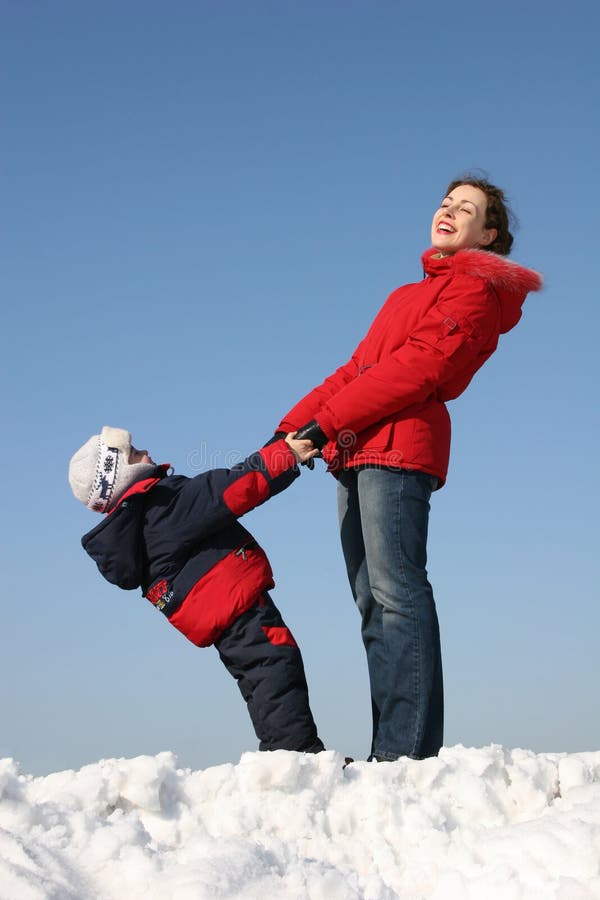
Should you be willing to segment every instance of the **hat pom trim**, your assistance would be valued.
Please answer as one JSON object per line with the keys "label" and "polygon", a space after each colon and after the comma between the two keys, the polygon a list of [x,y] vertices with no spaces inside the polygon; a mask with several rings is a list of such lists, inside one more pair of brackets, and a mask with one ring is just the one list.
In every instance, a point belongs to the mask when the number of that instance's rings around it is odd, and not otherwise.
{"label": "hat pom trim", "polygon": [[131,447],[131,434],[127,430],[115,427],[107,426],[103,426],[100,437],[107,447],[113,447],[123,452],[124,456],[128,458]]}
{"label": "hat pom trim", "polygon": [[[99,439],[99,450],[95,476],[86,505],[93,511],[104,512],[109,508],[120,468],[120,457],[121,449],[117,446],[108,446],[101,435]],[[120,429],[107,429],[115,432],[120,431]],[[104,428],[102,435],[108,430]]]}

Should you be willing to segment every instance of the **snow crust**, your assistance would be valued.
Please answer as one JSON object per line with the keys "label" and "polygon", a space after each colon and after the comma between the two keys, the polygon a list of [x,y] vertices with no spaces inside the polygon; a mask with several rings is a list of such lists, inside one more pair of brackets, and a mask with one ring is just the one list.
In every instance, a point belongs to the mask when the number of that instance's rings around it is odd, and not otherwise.
{"label": "snow crust", "polygon": [[343,757],[331,750],[315,756],[284,752],[244,754],[237,765],[228,764],[197,771],[180,768],[171,752],[135,758],[102,760],[78,770],[37,777],[21,773],[14,759],[0,760],[0,899],[5,900],[210,900],[217,898],[331,900],[392,900],[396,898],[442,900],[587,900],[600,897],[600,753],[540,754],[493,745],[485,748],[444,747],[439,758],[419,762],[405,759],[392,763],[354,763],[343,770]]}

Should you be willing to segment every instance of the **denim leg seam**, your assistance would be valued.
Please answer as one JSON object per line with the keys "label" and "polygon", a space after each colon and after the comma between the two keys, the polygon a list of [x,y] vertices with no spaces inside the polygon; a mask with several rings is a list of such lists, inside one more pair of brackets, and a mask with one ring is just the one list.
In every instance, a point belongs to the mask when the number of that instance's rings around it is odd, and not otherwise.
{"label": "denim leg seam", "polygon": [[[399,556],[399,581],[402,586],[407,603],[412,629],[412,665],[413,675],[412,679],[414,695],[411,699],[415,704],[413,743],[408,755],[414,757],[421,741],[422,721],[420,698],[421,693],[420,660],[421,647],[419,623],[415,608],[414,597],[410,587],[410,581],[407,576],[405,565],[404,554],[401,549]],[[401,548],[403,543],[401,537],[403,529],[402,512],[407,481],[403,473],[399,475],[400,481],[400,489],[397,499],[397,506],[394,518],[394,539],[396,547]],[[389,752],[381,746],[375,753],[383,758],[397,758],[396,751]]]}
{"label": "denim leg seam", "polygon": [[[420,644],[420,636],[415,608],[405,568],[404,554],[400,551],[400,573],[406,595],[409,601],[411,620],[413,627],[413,664],[415,696],[416,701],[415,718],[414,741],[410,755],[413,757],[420,742],[420,733],[422,728],[420,706],[420,693],[421,689],[419,660],[421,651]],[[401,546],[400,535],[402,531],[402,503],[404,496],[406,481],[404,474],[401,475],[401,489],[396,519],[397,527],[396,539],[397,546]]]}

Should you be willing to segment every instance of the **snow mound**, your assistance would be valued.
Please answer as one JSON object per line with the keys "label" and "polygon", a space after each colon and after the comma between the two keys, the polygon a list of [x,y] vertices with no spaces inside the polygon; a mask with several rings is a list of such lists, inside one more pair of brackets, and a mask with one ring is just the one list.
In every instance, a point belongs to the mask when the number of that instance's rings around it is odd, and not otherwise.
{"label": "snow mound", "polygon": [[14,760],[0,760],[0,900],[214,900],[220,898],[307,900],[426,900],[587,900],[600,897],[600,752],[575,754],[538,754],[494,746],[478,749],[444,748],[437,759],[388,763],[357,762],[343,769],[343,757],[331,750],[315,756],[284,752],[243,754],[238,765],[229,764],[198,771],[179,769],[174,754],[100,761],[84,768],[37,777],[21,774]]}

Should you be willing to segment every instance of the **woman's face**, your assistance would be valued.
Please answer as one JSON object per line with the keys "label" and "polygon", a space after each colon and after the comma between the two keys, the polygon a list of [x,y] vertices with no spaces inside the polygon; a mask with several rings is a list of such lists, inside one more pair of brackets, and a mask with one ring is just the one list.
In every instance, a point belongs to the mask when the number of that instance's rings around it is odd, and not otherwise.
{"label": "woman's face", "polygon": [[464,249],[484,248],[494,241],[497,234],[496,229],[485,229],[485,223],[487,204],[487,196],[482,190],[472,185],[465,184],[455,187],[443,201],[433,218],[431,233],[432,246],[445,254],[451,254]]}

